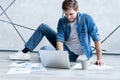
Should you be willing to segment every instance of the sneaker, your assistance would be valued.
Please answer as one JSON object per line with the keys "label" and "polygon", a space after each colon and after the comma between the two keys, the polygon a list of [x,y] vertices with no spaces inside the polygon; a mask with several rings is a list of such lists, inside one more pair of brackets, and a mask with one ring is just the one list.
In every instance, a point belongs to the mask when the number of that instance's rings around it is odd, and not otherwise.
{"label": "sneaker", "polygon": [[30,54],[28,53],[23,53],[22,51],[18,51],[16,54],[10,55],[9,56],[10,59],[13,60],[30,60]]}

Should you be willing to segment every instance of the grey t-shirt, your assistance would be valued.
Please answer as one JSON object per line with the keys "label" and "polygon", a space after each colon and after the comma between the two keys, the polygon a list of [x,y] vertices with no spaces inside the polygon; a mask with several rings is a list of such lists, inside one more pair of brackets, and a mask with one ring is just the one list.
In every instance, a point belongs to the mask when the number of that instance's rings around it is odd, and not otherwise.
{"label": "grey t-shirt", "polygon": [[72,22],[74,23],[70,23],[71,31],[69,39],[66,41],[65,40],[65,44],[70,50],[71,51],[78,55],[82,55],[83,53],[83,49],[82,48],[79,40],[78,37],[75,26],[77,21]]}

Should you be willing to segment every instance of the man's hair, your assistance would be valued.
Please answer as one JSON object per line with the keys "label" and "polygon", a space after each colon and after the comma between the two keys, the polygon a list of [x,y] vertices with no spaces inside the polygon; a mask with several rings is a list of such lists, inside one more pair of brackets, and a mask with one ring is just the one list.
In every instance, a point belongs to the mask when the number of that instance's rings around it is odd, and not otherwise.
{"label": "man's hair", "polygon": [[71,9],[71,8],[75,10],[79,9],[78,8],[78,2],[75,0],[64,0],[62,4],[62,9],[66,11],[67,10]]}

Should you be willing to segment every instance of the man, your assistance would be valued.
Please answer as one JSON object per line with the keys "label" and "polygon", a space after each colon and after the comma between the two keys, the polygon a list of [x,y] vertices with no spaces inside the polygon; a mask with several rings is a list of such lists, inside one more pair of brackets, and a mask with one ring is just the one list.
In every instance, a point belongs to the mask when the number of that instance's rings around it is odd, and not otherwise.
{"label": "man", "polygon": [[88,14],[83,14],[79,12],[78,3],[76,0],[64,0],[62,4],[62,7],[63,11],[65,14],[66,15],[61,18],[60,18],[58,22],[57,33],[51,29],[48,25],[44,24],[41,24],[28,41],[25,45],[25,48],[21,51],[17,52],[16,54],[12,55],[9,56],[10,59],[24,59],[28,60],[30,59],[29,52],[28,54],[29,50],[31,52],[37,46],[44,36],[46,36],[46,37],[54,47],[55,48],[58,50],[67,50],[69,54],[69,57],[70,61],[76,61],[79,56],[84,55],[85,55],[87,59],[90,59],[92,56],[93,55],[90,43],[90,39],[91,37],[95,44],[96,53],[97,55],[97,59],[95,63],[99,65],[103,65],[102,59],[102,55],[100,39],[97,27],[94,22],[90,15],[86,15]]}

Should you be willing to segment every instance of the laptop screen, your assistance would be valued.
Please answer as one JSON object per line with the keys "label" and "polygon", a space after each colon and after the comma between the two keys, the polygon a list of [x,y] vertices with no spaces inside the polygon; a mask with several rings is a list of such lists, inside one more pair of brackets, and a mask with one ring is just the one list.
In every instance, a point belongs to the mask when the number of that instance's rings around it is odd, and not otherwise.
{"label": "laptop screen", "polygon": [[40,50],[39,52],[41,63],[44,67],[57,68],[70,68],[70,66],[69,55],[67,51],[59,51],[45,50]]}

